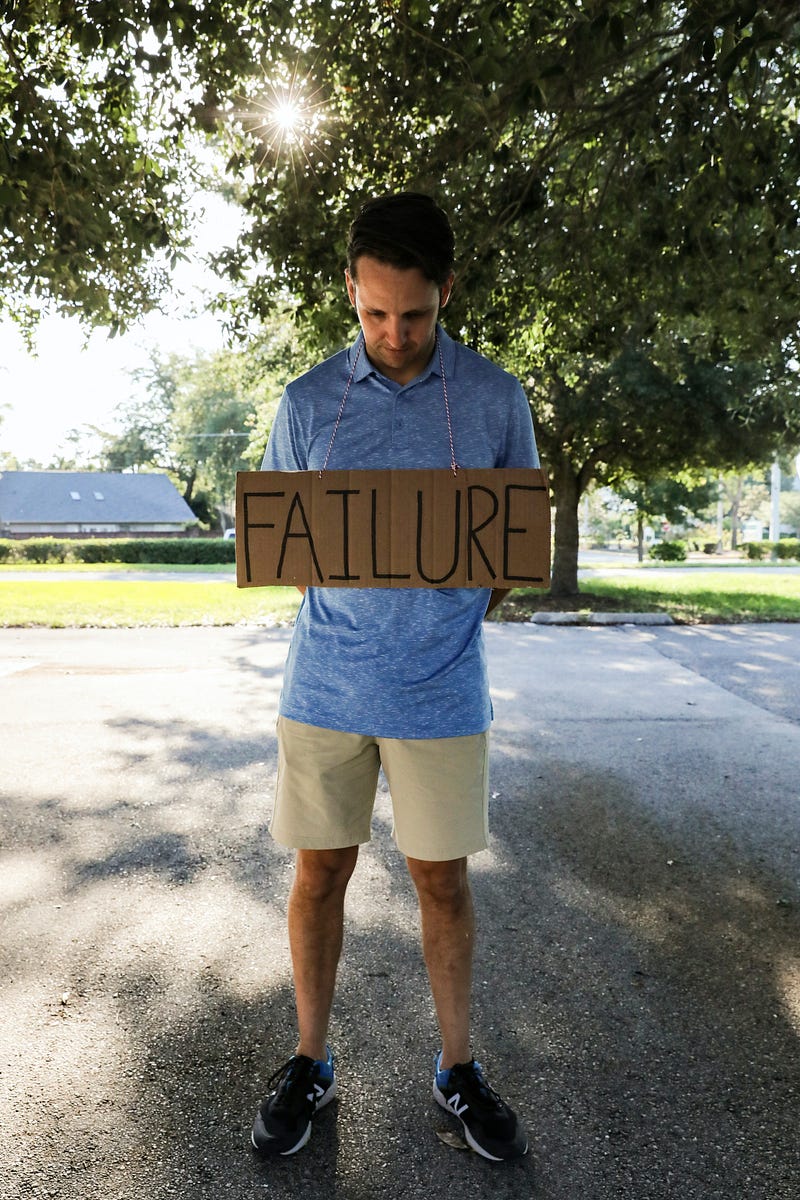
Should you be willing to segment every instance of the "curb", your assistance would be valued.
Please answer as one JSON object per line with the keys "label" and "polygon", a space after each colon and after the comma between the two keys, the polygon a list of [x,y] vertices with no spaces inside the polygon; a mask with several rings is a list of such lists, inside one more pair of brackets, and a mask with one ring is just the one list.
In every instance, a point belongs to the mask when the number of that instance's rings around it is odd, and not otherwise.
{"label": "curb", "polygon": [[667,613],[581,612],[536,612],[530,618],[529,623],[545,625],[626,625],[661,626],[674,624],[673,618]]}

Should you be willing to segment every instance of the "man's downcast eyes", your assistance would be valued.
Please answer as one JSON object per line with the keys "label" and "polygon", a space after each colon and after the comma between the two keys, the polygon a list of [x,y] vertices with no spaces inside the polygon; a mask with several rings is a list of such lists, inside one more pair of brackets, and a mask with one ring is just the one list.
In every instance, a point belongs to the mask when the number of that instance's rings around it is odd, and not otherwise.
{"label": "man's downcast eyes", "polygon": [[[428,314],[428,310],[421,310],[417,311],[413,311],[401,314],[404,319],[420,319],[425,318]],[[381,310],[367,309],[367,315],[376,318],[384,318],[387,314]]]}

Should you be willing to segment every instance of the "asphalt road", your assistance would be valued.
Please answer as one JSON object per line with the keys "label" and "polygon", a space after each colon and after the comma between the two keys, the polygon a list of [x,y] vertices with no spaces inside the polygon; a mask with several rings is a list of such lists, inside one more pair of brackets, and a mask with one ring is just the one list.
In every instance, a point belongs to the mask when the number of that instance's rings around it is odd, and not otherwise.
{"label": "asphalt road", "polygon": [[530,1129],[531,1155],[498,1168],[436,1138],[451,1125],[429,1096],[436,1031],[419,953],[412,890],[390,837],[388,796],[379,795],[372,843],[363,850],[348,900],[348,930],[332,1032],[341,1098],[320,1115],[310,1145],[294,1159],[263,1164],[248,1149],[249,1124],[267,1077],[292,1048],[293,1016],[284,916],[292,859],[270,842],[266,827],[275,762],[274,719],[288,632],[262,629],[0,630],[0,1197],[135,1200],[289,1197],[540,1197],[544,1200],[797,1200],[800,1184],[797,1119],[800,1097],[800,627],[555,628],[491,625],[486,628],[493,682],[492,847],[472,861],[480,920],[475,991],[475,1049],[492,1081],[512,1100]]}

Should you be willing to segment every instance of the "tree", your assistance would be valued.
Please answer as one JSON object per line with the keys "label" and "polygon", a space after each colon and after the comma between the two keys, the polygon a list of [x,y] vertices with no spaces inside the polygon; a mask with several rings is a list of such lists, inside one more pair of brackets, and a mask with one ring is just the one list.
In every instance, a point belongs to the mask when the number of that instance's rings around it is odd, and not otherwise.
{"label": "tree", "polygon": [[672,524],[685,524],[689,518],[696,516],[710,505],[717,495],[717,484],[711,480],[702,481],[694,480],[689,477],[655,479],[647,483],[631,480],[616,489],[617,496],[632,506],[636,519],[638,560],[642,561],[644,557],[644,526],[646,520],[662,520]]}
{"label": "tree", "polygon": [[198,354],[189,360],[173,354],[166,357],[153,356],[149,366],[135,373],[135,378],[144,389],[144,395],[120,406],[121,431],[106,437],[101,459],[104,470],[164,470],[172,476],[190,507],[197,503],[203,517],[207,517],[210,503],[222,513],[231,512],[236,470],[251,469],[254,464],[247,457],[248,432],[245,427],[253,412],[253,403],[245,385],[242,357],[227,351],[209,355]]}
{"label": "tree", "polygon": [[[457,291],[447,323],[467,341],[514,369],[528,385],[556,501],[555,591],[577,590],[577,502],[583,486],[612,472],[611,447],[628,470],[635,446],[655,460],[658,442],[671,446],[669,410],[648,415],[621,381],[634,355],[675,385],[659,387],[676,425],[686,417],[685,363],[688,357],[721,371],[749,363],[777,373],[797,335],[800,141],[796,134],[800,17],[795,0],[548,0],[438,0],[353,0],[349,5],[217,0],[200,7],[173,0],[151,0],[145,11],[133,0],[60,0],[58,22],[46,0],[12,7],[14,69],[5,74],[6,101],[16,73],[28,80],[30,114],[7,125],[16,157],[8,178],[27,180],[26,145],[35,148],[30,185],[31,211],[49,231],[60,161],[49,164],[46,133],[89,182],[71,219],[90,221],[97,199],[111,238],[124,228],[127,259],[110,254],[107,279],[92,276],[103,238],[83,258],[58,226],[59,258],[40,254],[36,221],[25,224],[22,202],[2,194],[16,231],[3,288],[23,280],[38,294],[69,303],[73,286],[85,311],[119,320],[153,295],[132,285],[129,304],[119,283],[160,236],[179,237],[179,196],[186,179],[176,167],[196,127],[215,129],[229,138],[228,174],[248,220],[240,244],[220,256],[219,266],[241,285],[240,330],[267,316],[287,289],[297,299],[299,318],[318,346],[333,350],[349,332],[351,316],[343,297],[341,249],[347,224],[359,199],[390,188],[420,187],[440,197],[454,215],[462,250]],[[142,237],[132,198],[112,185],[143,157],[128,141],[158,90],[167,114],[167,141],[150,138],[147,162],[160,164],[165,176],[141,182],[160,232]],[[746,399],[730,410],[708,409],[745,444],[753,428]],[[67,142],[47,104],[52,88],[67,87],[68,110],[79,113]],[[792,438],[798,417],[779,402],[771,420],[773,442]],[[592,442],[585,397],[609,409]],[[122,117],[106,104],[118,75]],[[770,397],[763,391],[757,406],[766,432]],[[705,445],[689,443],[689,422],[681,439],[687,458]],[[107,140],[90,147],[95,117]],[[96,165],[107,151],[110,175]]]}
{"label": "tree", "polygon": [[16,319],[29,334],[41,310],[50,304],[115,331],[158,302],[168,283],[170,267],[187,248],[187,202],[197,190],[200,167],[197,135],[212,127],[217,84],[252,68],[269,5],[218,0],[200,6],[177,0],[7,0],[0,14],[0,247],[0,314]]}
{"label": "tree", "polygon": [[[797,407],[763,385],[754,399],[727,385],[733,371],[759,379],[782,375],[797,332],[798,284],[795,262],[800,243],[796,186],[800,149],[794,123],[798,69],[798,12],[789,0],[708,0],[704,5],[603,0],[592,3],[442,3],[404,3],[303,6],[271,41],[271,79],[289,81],[244,126],[229,167],[240,174],[249,224],[239,248],[220,260],[233,276],[246,279],[241,312],[267,312],[279,282],[297,295],[318,339],[332,347],[350,330],[350,318],[341,295],[341,252],[347,223],[359,198],[394,187],[420,187],[440,196],[454,215],[462,249],[458,287],[447,320],[467,341],[516,370],[529,392],[556,504],[554,593],[577,591],[577,503],[589,481],[698,465],[732,464],[753,450],[756,425],[761,452],[791,436],[798,423]],[[278,100],[295,116],[278,137]]]}
{"label": "tree", "polygon": [[92,429],[88,431],[101,437],[100,467],[107,470],[167,470],[198,517],[207,524],[211,510],[218,512],[213,521],[232,519],[236,472],[259,467],[286,373],[297,374],[310,364],[286,315],[276,312],[261,332],[260,339],[245,350],[195,354],[191,357],[153,355],[148,366],[132,374],[142,391],[119,407],[120,427],[114,434]]}

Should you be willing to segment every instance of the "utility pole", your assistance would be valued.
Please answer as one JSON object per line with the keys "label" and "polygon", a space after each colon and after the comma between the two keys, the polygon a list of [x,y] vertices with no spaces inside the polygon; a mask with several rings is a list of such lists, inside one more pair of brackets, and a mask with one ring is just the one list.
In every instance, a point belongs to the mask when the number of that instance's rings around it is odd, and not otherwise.
{"label": "utility pole", "polygon": [[769,533],[770,542],[777,542],[780,537],[780,506],[781,472],[779,464],[776,460],[772,465],[771,472],[771,511]]}

